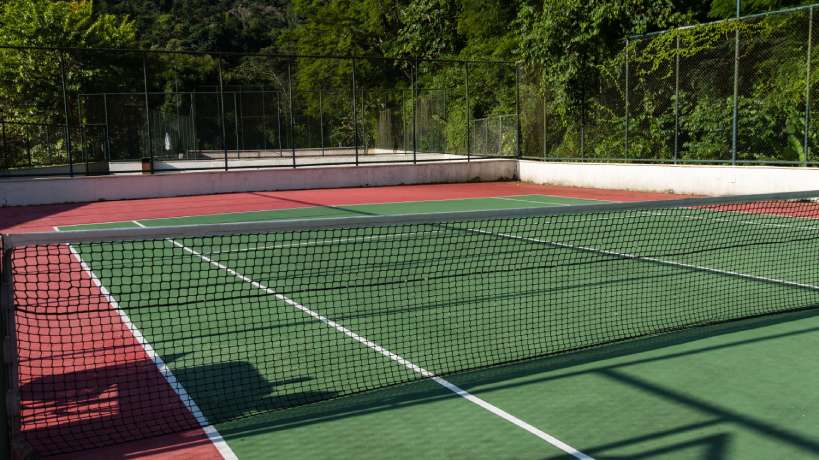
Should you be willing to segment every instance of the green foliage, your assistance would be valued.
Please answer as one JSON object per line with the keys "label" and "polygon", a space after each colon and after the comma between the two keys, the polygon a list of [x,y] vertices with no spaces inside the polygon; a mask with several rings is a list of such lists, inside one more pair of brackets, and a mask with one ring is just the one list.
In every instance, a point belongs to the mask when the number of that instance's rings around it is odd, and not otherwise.
{"label": "green foliage", "polygon": [[392,54],[398,56],[433,57],[453,56],[463,44],[463,38],[453,24],[453,19],[459,16],[461,8],[460,2],[453,0],[413,0],[400,10],[400,27],[393,46]]}
{"label": "green foliage", "polygon": [[95,15],[93,9],[91,0],[62,1],[36,0],[7,0],[0,8],[0,44],[16,46],[39,46],[43,47],[54,46],[96,48],[105,47],[126,47],[134,44],[135,30],[133,22],[126,18],[105,14]]}
{"label": "green foliage", "polygon": [[[773,11],[787,7],[816,3],[812,0],[741,0],[741,6],[740,15],[746,15],[769,11]],[[709,16],[716,19],[732,18],[736,16],[736,0],[712,0]]]}
{"label": "green foliage", "polygon": [[[634,39],[638,34],[734,15],[734,0],[178,0],[77,0],[71,1],[9,0],[0,5],[0,44],[31,46],[67,46],[83,48],[150,48],[275,53],[321,56],[359,56],[354,65],[350,59],[300,57],[292,61],[283,57],[151,54],[148,61],[149,91],[164,92],[156,104],[161,112],[174,112],[173,92],[215,88],[220,64],[225,88],[264,88],[272,93],[281,109],[294,104],[293,142],[310,142],[311,128],[322,116],[332,129],[324,134],[332,145],[351,145],[355,131],[369,144],[387,136],[386,130],[402,131],[404,149],[413,109],[420,118],[417,142],[421,148],[466,152],[468,124],[480,119],[501,120],[521,108],[524,153],[533,155],[672,159],[675,150],[674,131],[680,134],[676,147],[679,157],[702,160],[730,156],[734,36],[741,36],[739,158],[751,160],[788,159],[805,161],[805,18],[801,14],[767,16],[757,20],[721,22]],[[118,55],[96,52],[0,51],[0,99],[7,119],[59,123],[62,110],[61,65],[65,70],[69,110],[78,114],[76,93],[92,91],[140,91],[143,87],[141,54]],[[516,61],[520,66],[520,80],[512,65],[435,63],[422,60],[416,69],[413,57]],[[743,14],[808,3],[804,0],[743,0]],[[680,90],[675,100],[675,64],[681,63]],[[357,107],[353,116],[352,104],[354,70]],[[503,133],[503,142],[510,143],[515,130]],[[407,58],[396,62],[375,58],[382,56]],[[412,82],[417,83],[418,99],[413,101]],[[811,145],[819,144],[819,135],[810,134]],[[810,76],[818,89],[818,69]],[[813,61],[819,63],[819,47],[815,47]]]}
{"label": "green foliage", "polygon": [[101,13],[133,18],[138,30],[140,45],[146,48],[181,49],[192,50],[255,51],[274,45],[281,33],[288,25],[288,6],[290,2],[286,0],[249,1],[245,0],[178,0],[172,1],[152,0],[127,1],[123,0],[95,0],[96,9]]}
{"label": "green foliage", "polygon": [[[0,43],[17,46],[38,47],[114,48],[132,46],[135,39],[135,27],[130,20],[109,15],[94,15],[91,0],[69,1],[25,0],[11,0],[0,7]],[[60,85],[60,66],[66,67],[66,78],[77,87],[80,80],[91,80],[105,72],[88,66],[80,66],[69,53],[39,50],[0,49],[0,81],[9,82],[0,87],[0,101],[6,109],[4,116],[27,122],[42,121],[42,117],[53,118],[61,100]]]}

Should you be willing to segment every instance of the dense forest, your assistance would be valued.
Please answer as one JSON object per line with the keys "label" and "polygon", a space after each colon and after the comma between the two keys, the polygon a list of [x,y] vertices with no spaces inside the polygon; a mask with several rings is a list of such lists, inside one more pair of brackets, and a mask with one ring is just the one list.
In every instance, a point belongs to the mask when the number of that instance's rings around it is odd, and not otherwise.
{"label": "dense forest", "polygon": [[[467,137],[488,128],[478,124],[481,119],[498,126],[495,154],[511,153],[519,144],[525,156],[611,156],[614,150],[634,158],[683,156],[722,159],[725,155],[725,110],[730,109],[732,95],[717,91],[687,106],[679,87],[670,95],[660,87],[676,77],[668,66],[680,58],[705,66],[730,63],[733,52],[704,56],[730,42],[733,33],[773,37],[789,24],[727,23],[669,34],[651,41],[627,38],[685,25],[710,22],[735,16],[735,0],[147,0],[141,1],[93,0],[5,0],[0,8],[0,44],[10,46],[140,49],[312,56],[360,56],[360,60],[301,58],[294,61],[257,56],[194,54],[126,54],[87,51],[62,54],[0,49],[0,99],[7,132],[15,131],[8,120],[24,124],[75,124],[84,129],[81,143],[94,138],[92,126],[101,125],[101,102],[87,94],[148,91],[165,95],[146,103],[154,110],[142,132],[109,132],[104,136],[137,146],[119,156],[131,158],[164,141],[155,132],[191,132],[182,124],[209,126],[212,137],[195,134],[198,149],[229,143],[237,150],[256,136],[256,144],[280,143],[310,147],[319,141],[332,145],[366,144],[407,148],[407,103],[420,113],[418,148],[462,152],[481,142]],[[807,153],[797,140],[807,126],[797,111],[800,87],[774,88],[749,82],[743,89],[758,108],[784,94],[797,98],[791,108],[767,112],[742,129],[770,131],[770,138],[746,149],[748,159],[765,159],[765,147],[780,142],[789,151],[774,154],[788,160],[806,160]],[[218,121],[215,116],[186,120],[184,114],[169,122],[167,113],[196,105],[192,95],[219,87],[242,94],[220,104],[221,110],[234,115],[244,106],[248,118]],[[251,127],[253,107],[269,91],[280,113],[287,104],[292,119]],[[775,0],[744,0],[741,15],[778,10],[811,2]],[[674,105],[691,116],[674,121],[674,130],[685,129],[689,137],[674,136],[674,154],[668,134]],[[105,128],[140,123],[147,114],[119,114],[122,120],[111,120],[106,112]],[[521,142],[507,143],[514,126],[503,119],[521,112]],[[805,62],[797,37],[782,45],[796,62]],[[509,64],[472,63],[466,71],[460,64],[431,59],[503,61]],[[355,71],[356,97],[349,108],[349,83]],[[59,79],[66,79],[68,102],[59,96]],[[718,85],[725,76],[717,72],[702,85]],[[143,104],[137,97],[119,101],[120,107]],[[41,155],[28,153],[29,163],[45,163]],[[65,104],[71,105],[70,115],[75,121],[59,114]],[[800,70],[795,68],[780,77],[791,80]],[[612,134],[626,124],[626,135]],[[197,102],[198,110],[213,102]],[[321,117],[320,133],[313,127]]]}

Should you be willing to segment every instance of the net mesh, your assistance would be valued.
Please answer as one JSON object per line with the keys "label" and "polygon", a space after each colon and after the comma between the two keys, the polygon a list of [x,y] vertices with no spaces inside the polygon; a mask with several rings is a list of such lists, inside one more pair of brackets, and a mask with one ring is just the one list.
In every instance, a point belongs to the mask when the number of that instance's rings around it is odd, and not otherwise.
{"label": "net mesh", "polygon": [[8,322],[16,356],[12,381],[20,401],[15,433],[41,455],[73,451],[219,423],[440,375],[565,352],[695,326],[812,307],[819,303],[818,202],[790,198],[723,202],[579,207],[475,216],[453,215],[400,220],[360,218],[355,224],[247,231],[194,237],[181,228],[176,237],[119,241],[123,235],[95,241],[5,244],[5,256],[13,300]]}

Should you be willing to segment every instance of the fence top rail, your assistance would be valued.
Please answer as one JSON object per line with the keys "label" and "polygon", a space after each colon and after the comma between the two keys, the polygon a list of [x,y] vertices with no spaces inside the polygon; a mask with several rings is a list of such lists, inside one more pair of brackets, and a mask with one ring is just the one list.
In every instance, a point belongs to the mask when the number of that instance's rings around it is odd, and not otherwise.
{"label": "fence top rail", "polygon": [[808,5],[803,5],[779,9],[774,11],[769,11],[742,16],[686,25],[642,34],[629,35],[625,40],[637,40],[655,36],[674,31],[686,30],[706,26],[729,22],[739,22],[757,18],[764,17],[788,14],[804,10],[810,10],[819,6],[819,2]]}
{"label": "fence top rail", "polygon": [[67,125],[64,123],[46,123],[30,122],[10,120],[4,118],[0,118],[0,124],[16,125],[27,126],[41,126],[63,127]]}
{"label": "fence top rail", "polygon": [[176,50],[160,49],[114,48],[92,48],[70,47],[34,46],[0,45],[0,49],[75,52],[104,52],[128,54],[174,54],[228,56],[240,57],[244,56],[253,57],[262,57],[294,61],[298,59],[369,60],[446,63],[465,64],[480,64],[517,65],[516,61],[465,59],[441,58],[372,56],[354,55],[336,55],[328,54],[324,55],[312,54],[291,54],[252,52]]}
{"label": "fence top rail", "polygon": [[[220,95],[219,89],[209,90],[179,91],[114,91],[106,91],[83,93],[78,93],[79,97],[119,96],[142,96],[146,94],[156,96],[160,95],[165,96],[190,95]],[[286,95],[286,90],[275,90],[247,89],[243,90],[227,89],[220,94],[231,95],[233,94],[242,95],[268,94],[277,95]],[[320,93],[327,94],[346,93],[346,90],[334,88],[321,88],[316,90],[298,90],[298,94],[316,94]],[[447,88],[439,88],[419,88],[419,92],[442,92],[447,90]],[[386,89],[386,90],[377,91],[381,93],[394,92],[410,92],[412,89]],[[514,114],[504,114],[503,116],[514,116]],[[363,90],[372,89],[364,87]]]}

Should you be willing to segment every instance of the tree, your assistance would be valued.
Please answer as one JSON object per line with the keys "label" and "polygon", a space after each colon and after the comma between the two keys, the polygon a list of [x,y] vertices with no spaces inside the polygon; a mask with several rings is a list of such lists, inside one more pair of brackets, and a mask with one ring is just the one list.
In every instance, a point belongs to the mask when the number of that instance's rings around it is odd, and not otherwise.
{"label": "tree", "polygon": [[[787,7],[816,3],[812,0],[741,0],[741,7],[740,14],[745,15],[769,11],[773,11]],[[732,18],[736,16],[736,0],[713,0],[710,9],[709,16],[714,19],[719,19]]]}
{"label": "tree", "polygon": [[543,67],[543,75],[550,85],[557,89],[558,96],[565,101],[567,109],[576,110],[583,106],[589,91],[599,77],[599,67],[618,53],[623,48],[623,39],[631,35],[687,23],[692,18],[690,13],[678,11],[671,0],[625,0],[621,1],[603,0],[544,0],[543,9],[539,11],[530,5],[521,6],[516,23],[519,32],[519,54],[528,65]]}
{"label": "tree", "polygon": [[[134,23],[128,19],[105,14],[95,15],[90,0],[64,1],[34,0],[10,0],[0,7],[0,43],[12,46],[39,48],[48,47],[113,48],[134,46],[135,38]],[[44,114],[59,112],[61,67],[74,72],[66,76],[77,84],[82,80],[92,79],[99,75],[92,68],[86,68],[80,73],[80,64],[71,62],[71,54],[41,49],[5,49],[0,49],[0,80],[5,82],[0,88],[0,99],[5,110],[4,119],[33,120],[39,116],[49,118]]]}

